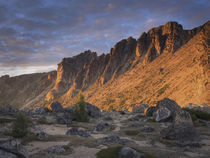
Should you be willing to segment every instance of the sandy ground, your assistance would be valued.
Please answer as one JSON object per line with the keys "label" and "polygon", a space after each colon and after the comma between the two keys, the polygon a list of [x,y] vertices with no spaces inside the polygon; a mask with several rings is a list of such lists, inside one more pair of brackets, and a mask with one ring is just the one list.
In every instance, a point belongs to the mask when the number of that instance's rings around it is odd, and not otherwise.
{"label": "sandy ground", "polygon": [[66,127],[66,125],[52,124],[54,125],[39,125],[43,128],[44,132],[45,132],[50,135],[65,135],[65,134],[69,128],[70,127]]}

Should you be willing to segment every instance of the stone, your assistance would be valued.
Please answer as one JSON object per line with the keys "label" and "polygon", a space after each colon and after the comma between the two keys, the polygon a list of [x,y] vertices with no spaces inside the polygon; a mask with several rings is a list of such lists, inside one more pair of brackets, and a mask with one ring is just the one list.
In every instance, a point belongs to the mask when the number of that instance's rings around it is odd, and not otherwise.
{"label": "stone", "polygon": [[118,158],[145,158],[145,155],[140,153],[133,149],[129,147],[122,147],[118,155]]}
{"label": "stone", "polygon": [[53,112],[62,112],[63,110],[63,106],[58,102],[54,102],[48,106],[48,109]]}
{"label": "stone", "polygon": [[191,124],[187,123],[181,123],[178,125],[172,125],[167,128],[163,129],[160,133],[161,133],[161,137],[164,139],[169,140],[180,146],[199,146],[200,138],[199,134],[196,130]]}
{"label": "stone", "polygon": [[11,105],[7,105],[1,108],[0,109],[0,115],[17,115],[17,114],[19,111],[17,108]]}
{"label": "stone", "polygon": [[22,146],[18,140],[11,138],[1,138],[0,141],[0,150],[2,150],[6,152],[11,153],[10,155],[12,154],[18,156],[16,157],[28,158],[28,153],[24,147]]}
{"label": "stone", "polygon": [[156,107],[152,106],[151,106],[147,108],[146,108],[144,112],[144,115],[148,117],[154,116],[153,115],[154,111],[155,113]]}
{"label": "stone", "polygon": [[128,121],[138,121],[146,116],[139,114],[136,115],[128,119]]}
{"label": "stone", "polygon": [[89,116],[94,117],[100,117],[101,115],[100,109],[97,107],[89,103],[86,103],[87,112]]}
{"label": "stone", "polygon": [[105,137],[97,139],[98,142],[101,143],[109,143],[120,144],[124,144],[130,141],[126,139],[120,139],[120,137],[116,136],[107,136],[109,137]]}
{"label": "stone", "polygon": [[8,152],[4,150],[1,150],[0,148],[0,158],[18,158],[18,156],[9,152]]}
{"label": "stone", "polygon": [[87,132],[81,129],[76,128],[72,127],[74,128],[70,128],[66,133],[67,136],[75,135],[83,137],[90,137],[91,135]]}
{"label": "stone", "polygon": [[144,113],[145,109],[149,107],[149,105],[145,104],[138,104],[137,106],[132,108],[130,111],[134,113]]}
{"label": "stone", "polygon": [[56,145],[51,147],[50,147],[46,150],[50,153],[62,153],[66,151],[65,148],[65,146],[63,145]]}
{"label": "stone", "polygon": [[160,122],[166,121],[170,119],[172,113],[171,112],[168,108],[164,107],[161,108],[157,110],[157,111],[153,113],[153,118],[154,116],[155,121]]}
{"label": "stone", "polygon": [[150,133],[155,131],[155,129],[151,127],[143,127],[145,128],[141,129],[141,132]]}
{"label": "stone", "polygon": [[[193,125],[193,124],[190,114],[186,111],[181,108],[176,102],[168,98],[164,98],[163,100],[159,101],[158,102],[156,106],[156,113],[154,113],[155,118],[156,120],[156,116],[158,121],[161,118],[156,114],[159,113],[159,116],[160,116],[160,112],[163,114],[164,113],[165,118],[169,120],[173,122],[174,124],[185,123],[183,122]],[[166,117],[170,114],[171,115],[167,118]],[[170,119],[168,119],[170,117],[172,118]],[[163,115],[162,118],[164,119]],[[162,111],[158,111],[159,110],[160,110]]]}
{"label": "stone", "polygon": [[43,132],[40,132],[36,134],[36,135],[39,141],[40,140],[45,140],[49,138],[49,135],[47,133]]}
{"label": "stone", "polygon": [[110,130],[114,127],[113,126],[106,122],[101,122],[98,124],[97,125],[95,129],[97,129],[95,130],[99,132],[103,131],[107,130],[105,131]]}
{"label": "stone", "polygon": [[56,123],[61,124],[71,124],[72,122],[73,117],[73,113],[65,112],[63,113],[55,113],[56,117]]}
{"label": "stone", "polygon": [[33,115],[35,115],[39,114],[39,115],[41,114],[45,114],[47,112],[45,108],[39,107],[36,108],[30,111],[32,112],[29,112]]}

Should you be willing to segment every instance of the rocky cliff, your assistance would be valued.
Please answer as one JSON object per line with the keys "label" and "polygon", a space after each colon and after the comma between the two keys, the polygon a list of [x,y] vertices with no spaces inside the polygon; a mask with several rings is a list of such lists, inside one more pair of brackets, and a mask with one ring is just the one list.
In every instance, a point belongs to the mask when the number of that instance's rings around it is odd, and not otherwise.
{"label": "rocky cliff", "polygon": [[[162,97],[174,97],[171,99],[180,100],[179,104],[185,104],[192,101],[198,104],[205,103],[210,103],[200,93],[206,93],[208,83],[206,80],[207,64],[207,49],[209,45],[209,28],[210,22],[191,30],[184,30],[182,26],[176,22],[168,22],[167,24],[151,29],[146,33],[144,32],[137,40],[131,37],[124,39],[119,42],[111,49],[109,54],[97,56],[96,52],[87,51],[71,58],[64,58],[58,65],[57,76],[50,80],[46,76],[50,74],[46,74],[32,75],[31,83],[35,83],[38,90],[33,96],[19,101],[19,97],[26,94],[27,90],[23,90],[19,87],[20,92],[13,96],[13,92],[5,92],[6,86],[12,87],[13,81],[2,88],[0,96],[12,96],[20,103],[24,105],[31,105],[35,104],[39,105],[44,99],[47,104],[57,99],[65,105],[71,105],[75,96],[79,91],[83,91],[87,99],[91,102],[99,106],[122,106],[121,104],[129,106],[139,102],[151,104]],[[176,88],[177,83],[183,83],[188,91],[192,90],[193,94],[187,96],[183,93],[187,90]],[[187,77],[194,78],[196,74],[195,82],[190,80],[186,80]],[[176,95],[182,98],[179,98],[174,96],[177,92],[186,96]],[[192,99],[192,97],[198,93],[200,98]],[[15,101],[8,101],[1,104],[6,103],[16,104]],[[193,74],[190,74],[179,70],[183,69]],[[14,94],[19,89],[14,87]],[[9,80],[15,80],[15,78],[9,78]],[[0,83],[3,82],[4,79],[0,79]],[[195,86],[200,88],[195,90]],[[39,98],[36,102],[30,100],[36,100]],[[142,95],[136,95],[140,93]]]}

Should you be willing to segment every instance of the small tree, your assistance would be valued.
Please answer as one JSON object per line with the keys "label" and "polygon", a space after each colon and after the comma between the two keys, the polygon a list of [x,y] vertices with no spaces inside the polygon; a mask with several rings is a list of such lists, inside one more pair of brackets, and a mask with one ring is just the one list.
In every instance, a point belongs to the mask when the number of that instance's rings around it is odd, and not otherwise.
{"label": "small tree", "polygon": [[84,122],[88,121],[88,114],[86,108],[86,104],[84,100],[84,95],[83,97],[82,93],[80,93],[77,95],[76,106],[75,110],[74,113],[75,111],[75,116],[77,121]]}
{"label": "small tree", "polygon": [[17,118],[13,121],[12,128],[12,136],[16,138],[21,138],[27,135],[28,131],[29,123],[30,122],[23,113],[20,112],[16,117]]}

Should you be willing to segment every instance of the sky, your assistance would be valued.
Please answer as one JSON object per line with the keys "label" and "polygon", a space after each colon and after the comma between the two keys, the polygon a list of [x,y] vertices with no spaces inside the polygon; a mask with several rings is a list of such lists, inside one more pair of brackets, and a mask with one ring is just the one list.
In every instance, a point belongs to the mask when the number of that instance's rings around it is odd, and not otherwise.
{"label": "sky", "polygon": [[176,21],[183,25],[184,29],[191,29],[207,22],[210,18],[210,0],[0,0],[0,76],[7,74],[13,76],[29,73],[40,72],[44,72],[56,70],[58,63],[65,57],[70,57],[87,50],[95,51],[99,55],[103,53],[109,53],[110,50],[117,42],[130,36],[138,39],[142,32],[146,32],[153,27],[165,24],[169,21]]}

